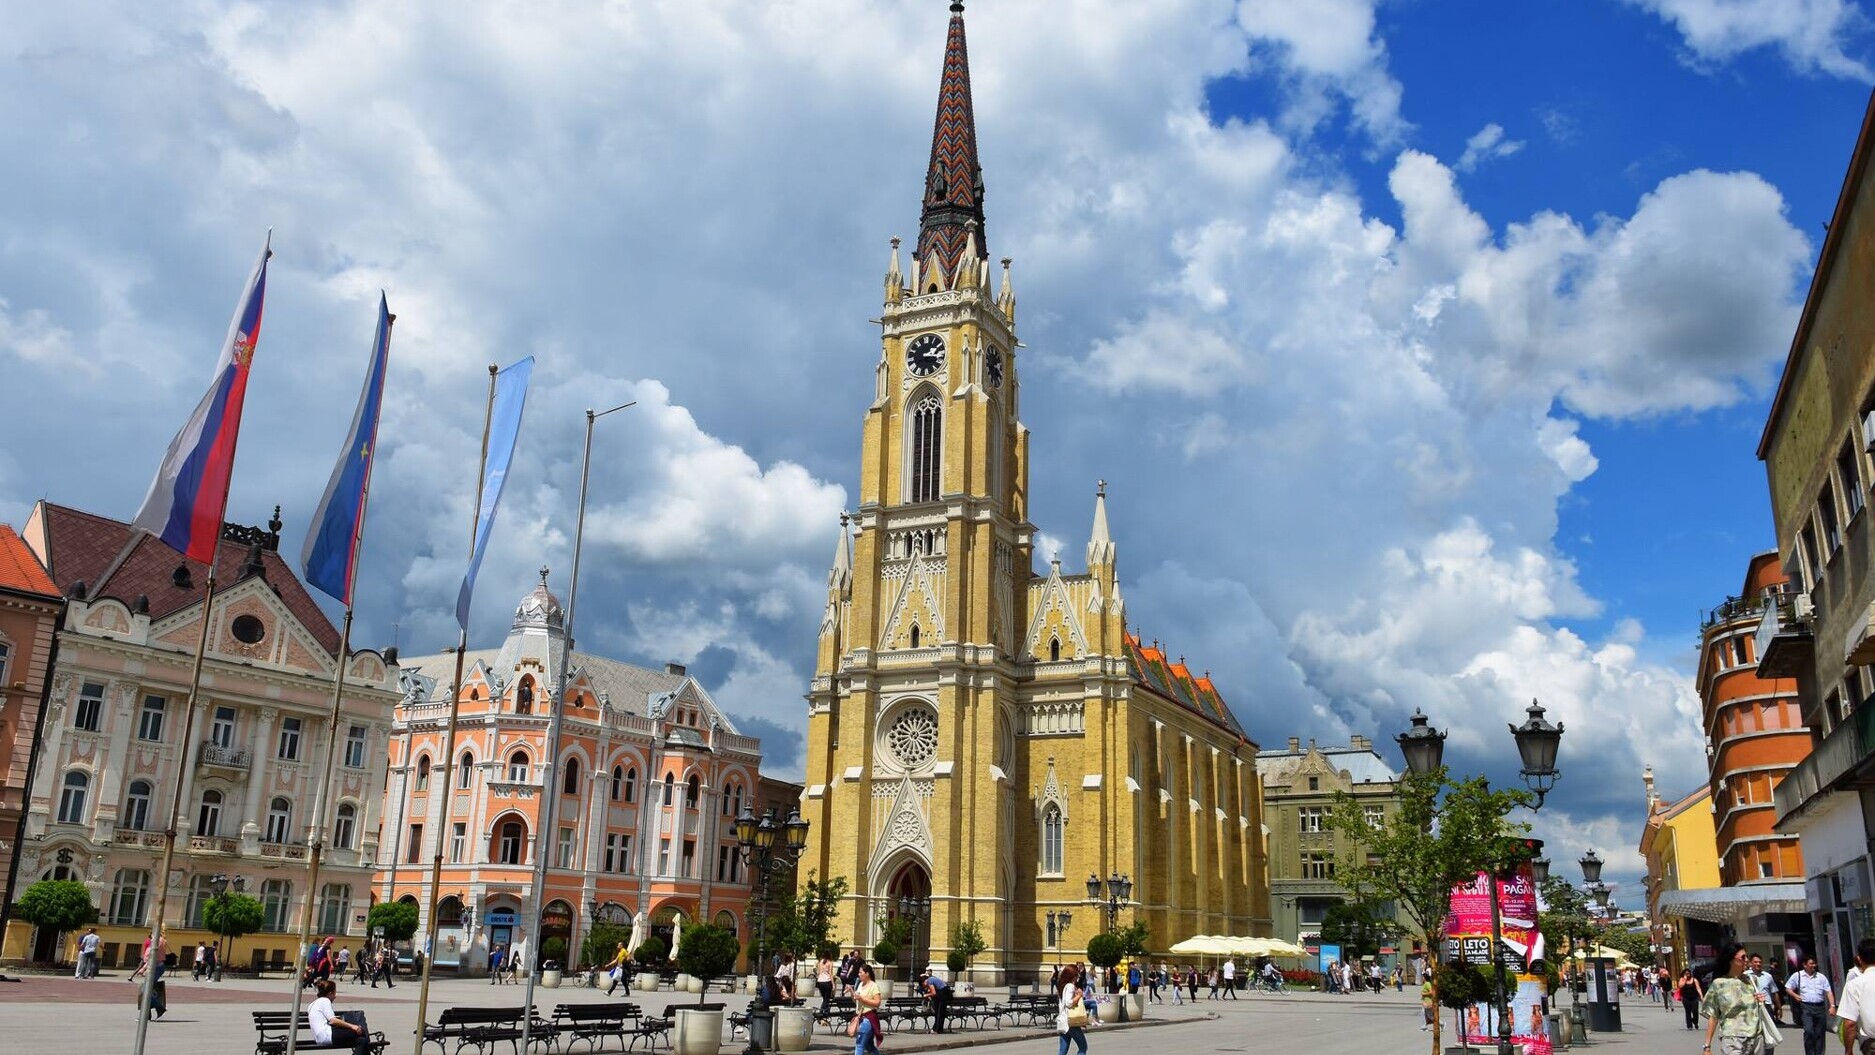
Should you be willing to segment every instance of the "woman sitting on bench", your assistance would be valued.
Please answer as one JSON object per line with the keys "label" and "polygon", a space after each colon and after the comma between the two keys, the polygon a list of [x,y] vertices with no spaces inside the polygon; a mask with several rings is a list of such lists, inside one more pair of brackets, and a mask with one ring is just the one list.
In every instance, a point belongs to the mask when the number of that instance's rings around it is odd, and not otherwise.
{"label": "woman sitting on bench", "polygon": [[307,1010],[308,1023],[316,1045],[324,1047],[344,1047],[344,1040],[335,1040],[335,1036],[343,1036],[351,1041],[355,1055],[371,1055],[371,1037],[358,1012],[359,1021],[355,1022],[338,1017],[332,1001],[337,986],[328,978],[321,978],[315,982],[316,998]]}

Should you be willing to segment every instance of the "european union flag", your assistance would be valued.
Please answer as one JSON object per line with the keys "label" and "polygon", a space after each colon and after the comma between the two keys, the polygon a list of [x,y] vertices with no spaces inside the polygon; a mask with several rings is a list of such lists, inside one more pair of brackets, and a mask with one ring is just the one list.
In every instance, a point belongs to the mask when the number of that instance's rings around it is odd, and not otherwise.
{"label": "european union flag", "polygon": [[388,311],[387,300],[381,292],[379,316],[367,374],[348,437],[317,510],[301,556],[306,582],[349,606],[352,602],[358,540],[361,536],[373,460],[375,455],[383,389],[388,359],[388,346],[394,317]]}

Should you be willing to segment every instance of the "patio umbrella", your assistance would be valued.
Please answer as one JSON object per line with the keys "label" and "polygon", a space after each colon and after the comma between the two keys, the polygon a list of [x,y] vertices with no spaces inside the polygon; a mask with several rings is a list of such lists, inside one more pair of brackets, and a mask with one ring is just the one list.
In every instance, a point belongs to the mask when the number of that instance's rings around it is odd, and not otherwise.
{"label": "patio umbrella", "polygon": [[674,913],[672,919],[672,940],[669,955],[669,959],[673,962],[677,961],[680,947],[684,923],[681,913]]}
{"label": "patio umbrella", "polygon": [[1224,936],[1206,935],[1197,935],[1171,946],[1170,952],[1181,955],[1194,956],[1222,956],[1231,955],[1234,947],[1231,943],[1233,939]]}
{"label": "patio umbrella", "polygon": [[647,914],[642,910],[635,914],[631,931],[626,950],[628,955],[632,954],[644,939],[644,933],[647,922]]}

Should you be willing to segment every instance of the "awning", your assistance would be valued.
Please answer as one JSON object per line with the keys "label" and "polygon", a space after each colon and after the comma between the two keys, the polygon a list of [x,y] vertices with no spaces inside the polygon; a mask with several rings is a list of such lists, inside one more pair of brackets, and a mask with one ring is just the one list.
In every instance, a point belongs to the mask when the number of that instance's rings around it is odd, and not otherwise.
{"label": "awning", "polygon": [[1671,890],[1660,893],[1657,903],[1658,913],[1718,923],[1766,912],[1803,913],[1808,911],[1804,886],[1800,883],[1780,883],[1721,888]]}

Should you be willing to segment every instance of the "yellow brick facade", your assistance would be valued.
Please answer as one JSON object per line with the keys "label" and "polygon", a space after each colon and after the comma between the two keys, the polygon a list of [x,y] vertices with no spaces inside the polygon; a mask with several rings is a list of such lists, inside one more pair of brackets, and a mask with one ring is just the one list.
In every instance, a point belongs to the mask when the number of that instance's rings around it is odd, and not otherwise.
{"label": "yellow brick facade", "polygon": [[[942,966],[953,924],[975,918],[990,948],[972,967],[979,981],[1028,980],[1054,961],[1082,958],[1089,938],[1105,928],[1105,912],[1087,903],[1087,876],[1126,872],[1136,884],[1119,922],[1146,921],[1157,949],[1196,933],[1268,934],[1269,904],[1256,750],[1206,677],[1130,635],[1101,489],[1084,573],[1034,572],[1036,527],[1028,521],[1029,434],[1018,418],[1021,356],[1008,260],[997,277],[981,241],[981,194],[959,14],[953,18],[920,247],[904,270],[895,240],[885,284],[881,352],[862,432],[859,507],[837,546],[811,692],[803,814],[813,826],[799,873],[846,877],[852,889],[841,916],[842,937],[870,948],[901,894],[930,895],[931,917],[899,962]],[[1071,912],[1072,926],[1051,934],[1049,914]]]}

